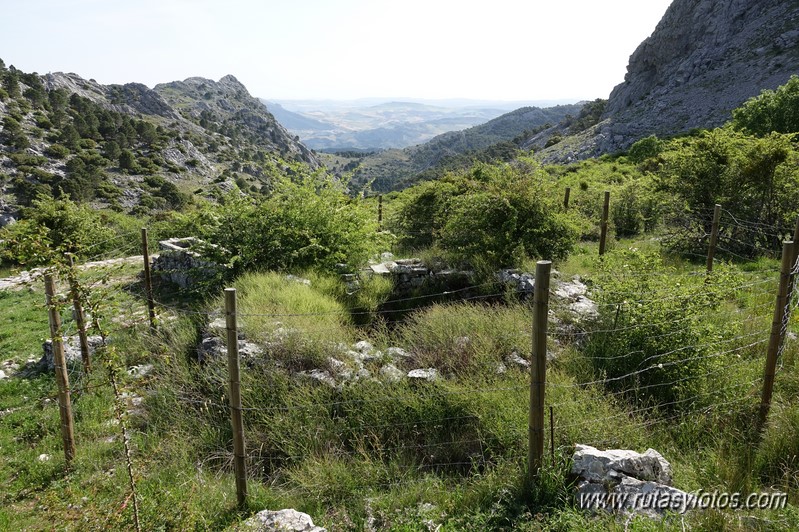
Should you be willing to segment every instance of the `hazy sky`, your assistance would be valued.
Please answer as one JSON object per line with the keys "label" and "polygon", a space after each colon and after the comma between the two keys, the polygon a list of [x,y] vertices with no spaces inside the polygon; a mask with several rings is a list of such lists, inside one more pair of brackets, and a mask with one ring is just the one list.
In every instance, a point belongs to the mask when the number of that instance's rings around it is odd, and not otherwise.
{"label": "hazy sky", "polygon": [[0,58],[26,72],[67,71],[105,83],[141,82],[149,86],[196,75],[216,79],[233,73],[255,96],[278,99],[317,98],[344,99],[362,97],[464,98],[499,100],[586,99],[605,97],[623,78],[629,56],[643,39],[651,34],[671,0],[334,0],[0,0]]}

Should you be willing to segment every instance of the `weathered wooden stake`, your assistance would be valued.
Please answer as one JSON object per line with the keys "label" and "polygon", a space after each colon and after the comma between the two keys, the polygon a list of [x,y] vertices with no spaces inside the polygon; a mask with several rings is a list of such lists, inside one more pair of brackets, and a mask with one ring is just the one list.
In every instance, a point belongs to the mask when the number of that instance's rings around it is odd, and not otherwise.
{"label": "weathered wooden stake", "polygon": [[546,376],[547,330],[549,290],[550,281],[551,261],[538,261],[536,267],[534,294],[534,307],[532,339],[531,376],[529,421],[528,476],[531,486],[541,465],[544,451],[544,409]]}
{"label": "weathered wooden stake", "polygon": [[766,360],[764,375],[764,382],[759,415],[759,425],[761,430],[766,421],[770,407],[775,377],[778,352],[784,340],[783,318],[784,318],[788,301],[787,297],[792,265],[791,261],[795,255],[795,242],[784,242],[783,246],[780,278]]}
{"label": "weathered wooden stake", "polygon": [[794,255],[791,261],[792,273],[789,282],[787,297],[787,301],[790,302],[792,298],[797,276],[797,273],[795,269],[797,265],[797,260],[799,260],[799,218],[798,216],[793,237],[794,247]]}
{"label": "weathered wooden stake", "polygon": [[244,507],[247,495],[245,453],[245,446],[242,413],[242,407],[240,387],[240,371],[238,351],[238,338],[236,292],[236,288],[225,288],[225,299],[229,382],[229,399],[231,411],[231,419],[234,441],[234,465],[236,484],[237,500],[239,507]]}
{"label": "weathered wooden stake", "polygon": [[570,192],[570,187],[566,187],[565,190],[563,206],[564,207],[564,211],[567,211],[569,206]]}
{"label": "weathered wooden stake", "polygon": [[554,410],[553,406],[549,406],[550,422],[550,450],[552,463],[554,466],[555,460],[555,439],[554,434],[555,436],[554,427]]}
{"label": "weathered wooden stake", "polygon": [[54,300],[55,286],[52,274],[45,274],[45,283],[46,302],[48,311],[55,371],[58,388],[58,398],[62,438],[66,462],[68,467],[76,454],[74,435],[74,427],[72,414],[69,381],[63,343],[61,322],[59,313]]}
{"label": "weathered wooden stake", "polygon": [[70,269],[69,280],[70,286],[70,290],[78,333],[83,366],[86,374],[91,373],[91,363],[84,311],[80,297],[79,289],[77,279],[77,273],[74,262],[74,258],[72,254],[68,254]]}
{"label": "weathered wooden stake", "polygon": [[141,228],[142,249],[144,270],[144,279],[149,319],[151,329],[155,330],[155,306],[153,294],[151,272],[150,267],[149,246],[148,241],[147,228]]}
{"label": "weathered wooden stake", "polygon": [[381,194],[379,195],[378,196],[378,232],[382,231],[383,209],[383,205],[382,194]]}
{"label": "weathered wooden stake", "polygon": [[610,192],[605,190],[604,194],[604,198],[602,216],[600,229],[601,231],[600,235],[599,254],[601,256],[605,254],[607,232],[608,224],[609,208]]}
{"label": "weathered wooden stake", "polygon": [[709,244],[707,258],[706,267],[707,273],[711,273],[713,268],[713,263],[718,240],[720,215],[721,211],[721,204],[715,204]]}

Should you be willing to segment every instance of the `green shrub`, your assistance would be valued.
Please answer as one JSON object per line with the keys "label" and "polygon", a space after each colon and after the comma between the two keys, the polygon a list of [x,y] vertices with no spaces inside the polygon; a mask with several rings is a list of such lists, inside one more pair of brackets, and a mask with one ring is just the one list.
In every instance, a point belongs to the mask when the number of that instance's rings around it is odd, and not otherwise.
{"label": "green shrub", "polygon": [[70,150],[66,147],[60,144],[52,144],[46,148],[45,153],[48,155],[57,159],[64,159],[70,154]]}
{"label": "green shrub", "polygon": [[219,205],[207,205],[196,211],[174,216],[170,222],[173,226],[170,231],[175,234],[199,236],[220,246],[218,259],[224,262],[232,261],[235,271],[249,270],[254,268],[276,270],[301,270],[316,266],[332,271],[337,269],[337,264],[344,263],[354,270],[377,252],[385,238],[376,232],[376,220],[372,212],[365,207],[362,200],[347,197],[340,185],[319,176],[305,176],[295,182],[280,180],[275,182],[275,189],[269,197],[247,198],[236,193],[222,197]]}
{"label": "green shrub", "polygon": [[799,199],[799,175],[796,170],[799,160],[799,153],[788,135],[772,134],[763,138],[751,137],[727,127],[672,141],[661,155],[665,162],[658,173],[657,184],[660,191],[675,197],[678,210],[701,213],[704,217],[693,221],[669,243],[673,249],[702,253],[706,244],[703,235],[709,234],[714,204],[721,204],[734,218],[745,220],[762,229],[740,228],[730,219],[721,230],[726,248],[741,256],[756,256],[764,249],[780,249],[780,233],[792,232],[798,211]]}
{"label": "green shrub", "polygon": [[[735,286],[735,278],[722,268],[706,279],[688,276],[681,277],[664,267],[659,256],[640,251],[622,250],[605,255],[595,282],[600,314],[596,332],[591,334],[583,352],[594,368],[593,378],[605,381],[608,388],[640,405],[660,405],[667,410],[678,410],[719,400],[719,396],[713,397],[714,389],[720,394],[726,393],[714,386],[714,379],[719,379],[726,360],[735,360],[735,355],[724,356],[715,354],[736,346],[727,340],[735,335],[734,327],[726,326],[719,330],[711,319],[721,301],[732,296],[730,289]],[[667,270],[671,275],[659,275]]]}
{"label": "green shrub", "polygon": [[793,74],[787,83],[774,90],[763,90],[759,96],[751,98],[732,112],[733,117],[732,124],[735,128],[759,136],[767,136],[773,132],[784,133],[794,133],[799,132],[799,76]]}
{"label": "green shrub", "polygon": [[566,256],[576,241],[579,232],[573,216],[562,213],[553,200],[544,175],[536,166],[523,161],[515,165],[502,164],[496,165],[477,164],[467,172],[449,174],[437,182],[425,183],[405,191],[399,197],[394,226],[400,233],[400,243],[422,245],[431,243],[434,236],[440,236],[437,245],[448,254],[450,261],[473,267],[491,269],[516,265],[528,258],[561,258]]}
{"label": "green shrub", "polygon": [[665,143],[655,136],[651,135],[640,140],[634,143],[630,148],[627,155],[632,162],[638,163],[642,163],[648,159],[658,156],[661,152]]}
{"label": "green shrub", "polygon": [[0,230],[0,238],[7,240],[3,252],[3,259],[28,265],[46,264],[56,261],[62,261],[64,252],[74,253],[80,256],[86,251],[96,255],[114,247],[117,243],[110,240],[114,235],[113,229],[107,225],[97,212],[89,206],[76,204],[68,199],[55,200],[51,198],[40,197],[32,201],[32,207],[24,212],[24,218],[17,223]]}

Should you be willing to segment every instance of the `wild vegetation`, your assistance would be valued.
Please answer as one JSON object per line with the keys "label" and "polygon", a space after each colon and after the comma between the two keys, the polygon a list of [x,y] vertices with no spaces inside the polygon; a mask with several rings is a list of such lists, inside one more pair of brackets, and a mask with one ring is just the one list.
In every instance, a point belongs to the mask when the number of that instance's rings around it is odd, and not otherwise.
{"label": "wild vegetation", "polygon": [[[781,239],[792,233],[799,211],[796,129],[755,132],[736,115],[730,126],[672,139],[643,138],[626,154],[560,166],[545,166],[526,156],[502,163],[481,163],[384,197],[384,231],[378,231],[374,199],[348,196],[344,185],[297,165],[292,176],[271,179],[261,193],[221,195],[215,202],[195,201],[144,215],[92,208],[83,197],[34,195],[21,221],[2,230],[4,264],[54,264],[66,292],[64,252],[76,253],[79,262],[137,253],[139,226],[148,225],[155,236],[200,236],[209,243],[207,253],[231,268],[193,293],[163,283],[156,291],[158,319],[154,330],[148,325],[138,264],[77,273],[94,329],[110,340],[97,351],[91,375],[76,364],[71,370],[78,454],[69,467],[62,456],[55,378],[32,363],[49,333],[38,280],[20,291],[0,291],[0,352],[11,377],[0,381],[0,429],[2,500],[0,528],[133,528],[136,514],[145,529],[225,529],[260,509],[297,508],[330,529],[459,530],[784,529],[799,527],[799,429],[797,343],[790,335],[781,352],[773,405],[762,433],[756,428],[765,348],[770,333]],[[610,448],[657,449],[673,464],[675,485],[687,491],[784,491],[790,505],[783,510],[707,511],[666,517],[664,521],[585,514],[575,507],[569,461],[575,442]],[[531,304],[521,293],[496,281],[495,270],[510,267],[528,270],[540,258],[553,259],[563,282],[578,274],[598,305],[593,317],[573,313],[568,300],[553,297],[546,396],[555,416],[554,449],[532,487],[526,482]],[[198,346],[223,341],[221,286],[237,288],[242,339],[261,348],[242,356],[241,380],[250,492],[245,508],[236,508],[225,359],[207,353],[198,361]],[[467,297],[435,302],[448,294],[419,291],[399,295],[387,279],[362,272],[360,267],[390,248],[398,255],[419,254],[431,265],[473,270]],[[715,203],[724,207],[714,273],[703,270],[709,224]],[[606,256],[596,256],[603,191],[610,190],[612,239]],[[792,80],[784,89],[760,95],[756,108],[789,105],[798,85]],[[133,490],[118,422],[131,431]],[[435,369],[439,378],[412,380],[403,376],[413,369]],[[64,331],[73,333],[76,325],[63,301]],[[126,395],[113,393],[109,375],[116,375]],[[115,421],[113,404],[124,403],[128,414]],[[343,283],[339,273],[357,274],[358,285]],[[797,334],[796,313],[786,323],[787,332]],[[120,371],[150,363],[151,372]],[[572,189],[568,209],[562,205],[565,187]]]}

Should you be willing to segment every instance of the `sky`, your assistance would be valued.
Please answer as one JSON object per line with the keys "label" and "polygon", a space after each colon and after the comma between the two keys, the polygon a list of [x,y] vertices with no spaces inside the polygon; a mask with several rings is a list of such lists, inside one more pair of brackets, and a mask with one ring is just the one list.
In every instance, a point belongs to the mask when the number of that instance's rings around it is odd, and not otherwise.
{"label": "sky", "polygon": [[149,86],[194,76],[216,79],[232,73],[255,96],[270,99],[351,99],[369,97],[500,100],[576,100],[606,98],[614,86],[623,81],[628,59],[640,42],[651,34],[672,0],[285,0],[0,0],[0,58],[24,72],[73,72],[104,84],[138,82]]}

